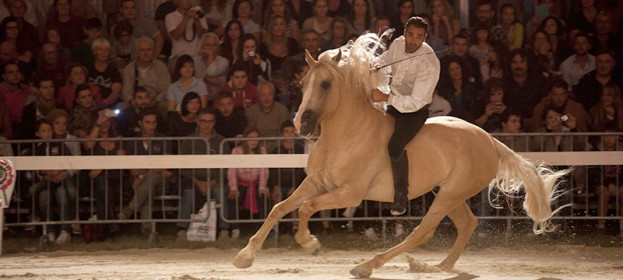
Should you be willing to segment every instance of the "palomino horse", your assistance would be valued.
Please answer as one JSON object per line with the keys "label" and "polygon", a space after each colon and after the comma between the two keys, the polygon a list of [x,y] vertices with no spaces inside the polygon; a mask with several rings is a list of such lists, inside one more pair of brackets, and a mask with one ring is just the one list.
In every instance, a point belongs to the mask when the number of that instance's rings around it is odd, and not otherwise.
{"label": "palomino horse", "polygon": [[[286,214],[298,208],[300,220],[295,240],[308,252],[317,253],[321,244],[308,230],[308,220],[316,211],[357,206],[364,200],[388,202],[393,201],[393,181],[387,147],[393,126],[393,119],[385,115],[371,104],[369,95],[373,87],[375,74],[369,71],[380,46],[375,35],[368,34],[360,37],[354,44],[323,53],[317,62],[307,52],[306,59],[311,68],[303,81],[305,97],[294,123],[300,124],[300,133],[306,135],[322,130],[317,142],[309,156],[307,166],[308,176],[289,198],[275,205],[262,226],[235,258],[234,265],[240,268],[250,267],[271,228]],[[527,213],[535,222],[534,233],[553,230],[549,220],[553,214],[550,205],[554,199],[558,180],[566,171],[555,172],[545,167],[538,167],[518,155],[478,127],[456,118],[440,117],[429,119],[416,137],[406,147],[410,165],[408,197],[413,200],[439,186],[435,199],[418,226],[398,245],[355,267],[351,272],[355,277],[366,277],[394,257],[430,240],[440,221],[446,216],[450,217],[457,229],[458,236],[448,255],[439,265],[443,268],[452,268],[477,226],[477,220],[466,204],[467,199],[477,194],[488,185],[495,186],[508,195],[515,194],[524,186],[526,194],[523,206]]]}

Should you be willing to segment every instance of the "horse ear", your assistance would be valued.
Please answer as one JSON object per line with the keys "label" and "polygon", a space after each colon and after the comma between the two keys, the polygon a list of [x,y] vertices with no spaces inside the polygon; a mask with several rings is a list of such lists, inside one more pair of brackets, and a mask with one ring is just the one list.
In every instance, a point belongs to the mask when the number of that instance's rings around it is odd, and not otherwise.
{"label": "horse ear", "polygon": [[309,51],[306,48],[305,50],[305,59],[307,63],[308,63],[310,67],[313,67],[317,62],[311,55]]}
{"label": "horse ear", "polygon": [[333,60],[339,63],[339,62],[341,59],[342,53],[340,48],[338,51],[338,54],[331,59]]}

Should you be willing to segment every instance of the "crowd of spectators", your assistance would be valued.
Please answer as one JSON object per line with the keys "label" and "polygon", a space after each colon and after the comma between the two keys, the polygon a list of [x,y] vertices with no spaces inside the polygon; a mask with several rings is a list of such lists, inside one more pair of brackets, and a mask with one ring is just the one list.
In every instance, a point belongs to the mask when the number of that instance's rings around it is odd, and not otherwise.
{"label": "crowd of spectators", "polygon": [[[102,7],[94,7],[84,0],[2,0],[0,4],[0,62],[2,74],[0,90],[0,136],[4,139],[56,139],[120,137],[127,141],[72,142],[40,145],[30,149],[2,149],[4,154],[36,155],[218,153],[221,139],[239,136],[293,136],[288,120],[296,113],[302,100],[301,80],[309,69],[304,60],[306,49],[315,59],[323,51],[339,47],[367,32],[382,33],[394,27],[393,36],[383,38],[388,43],[402,34],[405,23],[412,16],[421,16],[428,20],[430,27],[427,40],[441,60],[441,73],[429,115],[453,115],[475,124],[490,132],[623,132],[623,102],[621,98],[621,71],[623,52],[615,47],[623,42],[623,2],[607,0],[558,1],[546,0],[482,0],[469,2],[469,28],[459,16],[457,0],[201,0],[158,1],[154,19],[137,14],[137,3],[133,0],[102,0]],[[240,202],[229,205],[255,213],[262,196],[278,203],[293,187],[282,187],[275,172],[262,169],[232,169],[227,172],[226,198]],[[147,203],[153,195],[166,189],[157,185],[176,179],[171,170],[133,170],[128,174],[133,192],[125,205],[111,205],[99,199],[97,205],[99,218],[140,216],[149,219]],[[26,188],[36,203],[39,218],[48,219],[47,204],[51,199],[65,208],[75,200],[75,184],[68,181],[75,171],[39,172],[35,185]],[[511,138],[505,135],[501,140],[517,151],[544,151],[616,149],[611,140],[574,141],[571,137]],[[234,154],[302,152],[298,144],[249,141],[225,146]],[[130,137],[157,137],[165,136],[203,136],[213,144],[210,150],[193,150],[195,145],[184,143],[172,145],[164,141],[131,141]],[[217,175],[182,173],[183,182],[197,187],[204,196],[215,189]],[[113,193],[104,190],[119,181],[120,175],[94,170],[87,174],[96,181],[96,195],[104,197]],[[601,186],[600,197],[623,194],[611,186]],[[58,240],[67,241],[67,227],[63,225]],[[222,236],[229,236],[228,225],[221,224]],[[51,182],[55,195],[40,182]],[[299,182],[302,171],[290,172]],[[188,217],[193,209],[183,208],[183,216]],[[180,223],[181,238],[188,225]],[[59,219],[72,219],[62,210]],[[191,199],[184,188],[184,201]],[[607,168],[611,177],[618,173]],[[230,235],[237,236],[240,232],[234,229]]]}

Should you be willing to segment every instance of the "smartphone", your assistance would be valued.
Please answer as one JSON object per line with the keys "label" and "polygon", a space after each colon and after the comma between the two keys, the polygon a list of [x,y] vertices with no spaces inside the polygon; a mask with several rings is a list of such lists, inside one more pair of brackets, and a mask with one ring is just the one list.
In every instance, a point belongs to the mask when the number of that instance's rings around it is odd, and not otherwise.
{"label": "smartphone", "polygon": [[118,117],[120,113],[120,109],[116,109],[112,110],[113,109],[109,109],[105,111],[105,116],[112,117]]}

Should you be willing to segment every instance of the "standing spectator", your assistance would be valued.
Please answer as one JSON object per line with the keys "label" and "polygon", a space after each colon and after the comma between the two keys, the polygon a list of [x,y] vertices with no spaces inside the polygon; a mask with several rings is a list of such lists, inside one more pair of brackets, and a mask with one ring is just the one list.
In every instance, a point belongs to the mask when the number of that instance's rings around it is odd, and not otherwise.
{"label": "standing spectator", "polygon": [[475,120],[476,124],[488,132],[492,132],[496,130],[500,129],[501,119],[502,113],[508,108],[503,102],[504,91],[503,87],[503,83],[501,79],[493,78],[486,82],[483,89],[484,93],[488,95],[484,103],[480,105],[480,117]]}
{"label": "standing spectator", "polygon": [[[550,79],[549,90],[549,95],[541,100],[541,102],[535,106],[528,130],[529,131],[536,131],[544,125],[543,118],[545,108],[552,108],[563,114],[568,116],[569,118],[573,117],[573,127],[568,127],[580,132],[587,132],[590,122],[588,114],[582,105],[568,98],[569,94],[567,82],[559,78]],[[566,124],[564,120],[561,121]]]}
{"label": "standing spectator", "polygon": [[504,103],[511,105],[521,112],[524,120],[528,119],[533,115],[532,111],[535,105],[546,95],[547,83],[546,79],[540,74],[532,72],[528,65],[529,53],[521,50],[512,50],[508,57],[509,63],[508,67],[510,75],[506,75],[504,81]]}
{"label": "standing spectator", "polygon": [[231,20],[225,27],[226,31],[221,44],[219,48],[219,54],[227,59],[231,63],[236,59],[238,59],[239,50],[241,47],[241,43],[240,39],[244,32],[241,25],[239,21],[235,20]]}
{"label": "standing spectator", "polygon": [[615,35],[613,31],[613,21],[611,13],[602,10],[598,12],[594,21],[595,32],[591,38],[591,53],[594,54],[603,49],[608,49],[612,50],[616,49],[616,41]]}
{"label": "standing spectator", "polygon": [[36,71],[37,76],[51,76],[54,80],[54,84],[55,88],[60,88],[66,84],[66,79],[65,74],[68,61],[63,60],[59,57],[59,53],[57,49],[57,45],[53,43],[44,43],[41,48],[42,59],[38,63]]}
{"label": "standing spectator", "polygon": [[[274,14],[269,19],[264,40],[260,48],[260,54],[270,61],[271,69],[271,73],[272,73],[282,68],[284,62],[287,58],[299,53],[299,46],[297,40],[291,37],[289,37],[286,31],[287,29],[286,18],[279,14]],[[275,0],[279,2],[284,0]]]}
{"label": "standing spectator", "polygon": [[[275,99],[275,88],[273,82],[263,82],[258,85],[258,96],[259,102],[250,106],[246,111],[246,115],[249,126],[257,128],[258,132],[261,137],[275,137],[280,135],[280,126],[282,122],[289,119],[289,113],[287,108],[280,103],[274,101]],[[276,146],[274,142],[269,142],[266,146],[267,150],[272,150],[272,148]]]}
{"label": "standing spectator", "polygon": [[202,8],[205,14],[209,29],[219,37],[223,36],[225,33],[225,25],[232,19],[232,15],[233,7],[234,0],[210,0],[206,1],[202,1],[203,3]]}
{"label": "standing spectator", "polygon": [[514,49],[518,49],[523,46],[524,30],[523,26],[517,19],[517,12],[515,6],[511,3],[506,3],[501,6],[500,10],[501,18],[498,28],[504,32],[506,41],[502,42],[507,46],[509,51]]}
{"label": "standing spectator", "polygon": [[602,87],[608,83],[613,82],[621,88],[623,82],[619,79],[617,80],[613,74],[613,71],[615,67],[615,56],[613,52],[608,50],[600,50],[595,57],[595,70],[588,73],[581,78],[576,87],[574,87],[575,100],[583,104],[585,109],[589,110],[596,105],[602,92]]}
{"label": "standing spectator", "polygon": [[404,31],[404,27],[409,18],[413,17],[415,14],[414,4],[412,0],[401,0],[397,3],[399,8],[397,14],[391,15],[390,22],[391,20],[391,28],[394,28],[394,32],[392,36],[393,38],[397,38],[403,35]]}
{"label": "standing spectator", "polygon": [[573,48],[575,53],[561,63],[560,70],[562,77],[569,85],[569,90],[571,90],[579,81],[581,77],[595,69],[595,57],[588,53],[591,47],[588,35],[582,32],[581,33],[577,33],[573,40]]}
{"label": "standing spectator", "polygon": [[351,33],[358,35],[362,35],[367,31],[372,29],[375,19],[373,16],[373,11],[368,0],[354,0],[352,3],[352,8],[349,13],[347,19],[350,24],[352,28]]}
{"label": "standing spectator", "polygon": [[80,64],[76,63],[72,63],[67,66],[67,70],[66,75],[67,84],[59,89],[57,98],[57,102],[59,106],[69,112],[73,110],[74,105],[75,93],[77,86],[84,84],[88,84],[95,100],[97,104],[103,104],[103,100],[98,86],[93,84],[88,83],[87,79],[88,75],[88,71],[85,67]]}
{"label": "standing spectator", "polygon": [[580,10],[575,12],[569,17],[568,22],[569,37],[574,38],[575,33],[580,32],[584,32],[590,34],[594,34],[595,32],[594,26],[593,24],[597,14],[597,9],[595,5],[595,0],[582,0]]}
{"label": "standing spectator", "polygon": [[[220,134],[227,138],[230,138],[242,135],[247,126],[247,121],[244,111],[234,110],[234,99],[232,93],[228,91],[221,91],[215,103],[217,108],[216,113],[216,121],[215,130]],[[233,142],[229,143],[233,146]]]}
{"label": "standing spectator", "polygon": [[113,107],[120,101],[122,82],[120,72],[111,62],[109,58],[111,46],[109,42],[106,39],[100,38],[94,41],[91,47],[95,58],[95,63],[88,68],[89,83],[97,85],[100,89],[103,101],[103,105]]}
{"label": "standing spectator", "polygon": [[451,115],[465,120],[473,123],[477,114],[477,92],[475,84],[469,80],[466,74],[465,67],[461,58],[456,56],[452,56],[444,61],[441,72],[438,86],[440,95],[450,102],[452,109]]}
{"label": "standing spectator", "polygon": [[564,22],[560,18],[551,16],[544,19],[541,25],[538,29],[544,31],[547,36],[548,40],[551,47],[551,51],[554,56],[556,65],[560,64],[566,58],[572,54],[569,48],[569,41],[564,26]]}
{"label": "standing spectator", "polygon": [[332,20],[329,35],[329,39],[322,42],[320,47],[322,52],[332,49],[336,49],[346,44],[349,26],[348,22],[344,19],[339,17]]}
{"label": "standing spectator", "polygon": [[71,0],[54,0],[53,8],[56,12],[56,15],[48,18],[46,22],[47,27],[53,26],[57,27],[61,40],[61,45],[69,49],[71,49],[74,43],[85,38],[82,28],[85,26],[85,18],[75,16],[71,14]]}
{"label": "standing spectator", "polygon": [[181,55],[193,55],[197,53],[199,49],[199,42],[202,35],[208,31],[208,26],[205,17],[200,18],[197,12],[201,10],[197,7],[191,7],[191,0],[175,0],[176,10],[165,16],[166,33],[170,36],[172,44],[171,54],[169,60],[171,62],[175,62]]}
{"label": "standing spectator", "polygon": [[262,79],[266,81],[270,81],[271,71],[270,61],[262,58],[259,52],[258,42],[255,37],[249,34],[244,34],[241,38],[241,46],[239,49],[238,59],[234,60],[232,64],[241,65],[239,64],[245,65],[249,72],[248,78],[251,83],[257,85],[259,80]]}
{"label": "standing spectator", "polygon": [[141,37],[136,41],[137,61],[130,62],[125,68],[121,70],[122,86],[121,97],[123,101],[128,102],[133,99],[133,95],[138,87],[144,87],[150,95],[149,99],[155,103],[149,105],[160,112],[164,112],[166,107],[166,94],[171,81],[168,69],[166,65],[155,57],[154,42],[150,37]]}
{"label": "standing spectator", "polygon": [[71,57],[72,61],[87,66],[93,65],[95,60],[94,54],[92,48],[92,44],[96,39],[100,39],[102,35],[103,27],[102,23],[99,18],[88,18],[82,30],[87,37],[74,43],[71,49]]}
{"label": "standing spectator", "polygon": [[181,108],[180,112],[176,111],[169,113],[165,130],[165,135],[170,136],[187,136],[193,133],[197,127],[197,123],[196,121],[198,112],[201,108],[201,101],[200,96],[196,93],[191,91],[185,94],[181,103]]}
{"label": "standing spectator", "polygon": [[16,130],[21,121],[22,113],[31,93],[30,91],[30,87],[22,82],[22,74],[17,64],[13,62],[9,62],[3,65],[2,80],[0,91],[0,93],[4,99],[9,110],[10,117],[13,127],[13,131],[17,131]]}
{"label": "standing spectator", "polygon": [[[305,177],[305,173],[303,168],[271,168],[269,171],[270,173],[268,186],[273,187],[272,196],[273,204],[276,204],[280,202],[285,198],[289,197],[302,182]],[[270,154],[304,154],[303,142],[291,139],[279,140],[279,145],[272,150]],[[291,120],[285,120],[280,125],[280,137],[296,137],[295,126]],[[294,214],[291,217],[296,218]]]}
{"label": "standing spectator", "polygon": [[[180,213],[180,219],[189,219],[192,212],[196,212],[205,201],[206,196],[210,193],[210,197],[223,206],[217,209],[223,214],[217,216],[219,232],[219,239],[225,238],[229,238],[229,232],[230,224],[222,220],[220,217],[229,217],[228,208],[228,203],[222,203],[221,198],[221,194],[225,186],[220,185],[221,179],[217,169],[212,169],[208,170],[204,169],[190,170],[182,170],[182,180],[184,188],[182,194],[182,199]],[[180,146],[180,154],[206,155],[211,154],[221,154],[220,150],[221,144],[226,138],[215,131],[216,115],[212,109],[204,108],[199,111],[196,119],[197,128],[191,136],[204,138],[208,142],[207,146],[204,141],[192,140],[183,140]],[[178,239],[185,239],[186,231],[190,223],[181,222],[177,224],[178,230]],[[230,154],[229,145],[223,145],[222,154]]]}
{"label": "standing spectator", "polygon": [[193,57],[195,64],[195,68],[196,77],[204,81],[207,89],[207,98],[208,96],[207,106],[211,108],[212,107],[218,91],[226,82],[230,63],[227,59],[222,56],[218,55],[218,47],[219,39],[215,33],[210,32],[203,35],[201,42],[201,48],[197,56]]}
{"label": "standing spectator", "polygon": [[447,0],[434,0],[430,2],[429,9],[429,13],[432,19],[430,23],[431,30],[430,34],[442,39],[445,45],[449,45],[453,37],[459,33],[460,27],[460,22],[455,15],[455,10],[450,4]]}
{"label": "standing spectator", "polygon": [[[270,193],[267,184],[269,173],[268,168],[229,168],[227,172],[227,176],[229,187],[228,198],[230,219],[237,219],[240,217],[266,217],[269,205]],[[232,154],[267,154],[266,149],[260,145],[259,140],[246,140],[241,145],[232,149]],[[254,127],[249,127],[245,130],[244,137],[249,138],[259,137],[259,132]],[[233,224],[231,239],[238,239],[240,234],[239,224]]]}
{"label": "standing spectator", "polygon": [[530,151],[537,152],[542,152],[551,151],[549,152],[565,151],[584,150],[584,145],[582,141],[577,140],[581,137],[563,136],[557,136],[543,135],[545,133],[554,133],[577,132],[575,118],[573,115],[567,115],[568,119],[564,121],[560,118],[563,114],[559,107],[555,106],[554,104],[550,104],[538,112],[542,114],[538,117],[543,124],[544,125],[533,131],[542,134],[539,136],[533,136],[530,140]]}
{"label": "standing spectator", "polygon": [[309,18],[303,22],[302,27],[303,30],[307,30],[309,29],[313,30],[324,40],[330,39],[329,38],[330,25],[333,18],[328,15],[328,11],[327,0],[313,0],[313,6],[314,16]]}
{"label": "standing spectator", "polygon": [[[56,107],[55,92],[54,79],[50,76],[41,75],[43,76],[39,76],[35,84],[37,88],[35,101],[25,106],[22,112],[20,125],[16,132],[17,139],[34,139],[36,130],[35,125],[37,121],[44,119],[48,112],[49,112]],[[0,114],[3,120],[2,123],[5,127],[7,118],[10,126],[10,120],[7,109],[5,107],[5,113]],[[10,134],[7,134],[7,130],[3,129],[1,135],[11,140]]]}
{"label": "standing spectator", "polygon": [[207,105],[208,95],[207,89],[203,81],[195,77],[194,62],[191,56],[187,55],[183,55],[176,60],[175,71],[175,75],[176,81],[169,86],[167,92],[167,112],[177,111],[181,111],[181,103],[187,92],[194,92],[200,95],[202,109]]}
{"label": "standing spectator", "polygon": [[612,82],[605,84],[602,88],[601,96],[599,102],[590,109],[590,118],[592,122],[591,131],[599,132],[604,130],[608,123],[614,123],[615,128],[619,131],[623,130],[623,101],[621,95],[621,90],[617,85]]}
{"label": "standing spectator", "polygon": [[[292,16],[285,0],[270,0],[268,9],[266,9],[263,22],[264,29],[266,30],[266,36],[274,36],[273,34],[275,23],[272,15],[280,15],[283,20],[285,24],[285,28],[284,33],[287,38],[291,38],[298,42],[300,29],[299,24]],[[263,41],[267,42],[274,39],[264,38],[263,37]]]}
{"label": "standing spectator", "polygon": [[247,67],[243,64],[235,64],[230,70],[229,81],[225,85],[220,91],[226,91],[231,92],[234,99],[234,110],[243,112],[250,106],[258,102],[256,86],[251,83],[248,78],[248,71]]}
{"label": "standing spectator", "polygon": [[254,8],[253,3],[249,0],[236,0],[233,6],[233,11],[232,18],[238,20],[242,26],[242,30],[247,34],[251,34],[255,37],[256,41],[261,41],[261,34],[262,30],[261,26],[254,21],[252,17]]}

